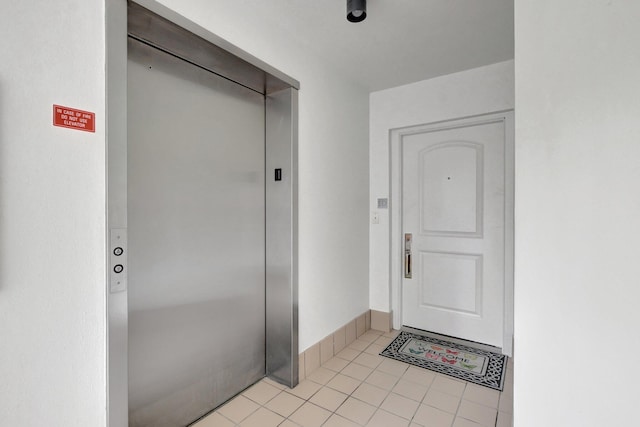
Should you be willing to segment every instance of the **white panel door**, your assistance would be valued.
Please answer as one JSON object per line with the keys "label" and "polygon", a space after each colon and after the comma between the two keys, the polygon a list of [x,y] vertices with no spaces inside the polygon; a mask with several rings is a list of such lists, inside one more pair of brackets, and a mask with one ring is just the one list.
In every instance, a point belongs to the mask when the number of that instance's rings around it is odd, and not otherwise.
{"label": "white panel door", "polygon": [[491,121],[438,130],[426,129],[402,136],[403,175],[402,184],[403,233],[411,234],[411,278],[405,277],[402,284],[403,310],[403,323],[408,326],[501,347],[503,343],[505,231],[505,132],[504,121]]}

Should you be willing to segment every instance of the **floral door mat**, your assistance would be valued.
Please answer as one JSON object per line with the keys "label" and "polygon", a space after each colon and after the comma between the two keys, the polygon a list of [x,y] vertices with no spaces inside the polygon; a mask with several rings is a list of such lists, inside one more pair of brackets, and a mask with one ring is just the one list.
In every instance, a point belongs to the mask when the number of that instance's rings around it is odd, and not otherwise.
{"label": "floral door mat", "polygon": [[493,352],[428,336],[419,335],[402,330],[394,340],[380,355],[430,370],[456,378],[493,389],[503,391],[506,370],[507,356]]}

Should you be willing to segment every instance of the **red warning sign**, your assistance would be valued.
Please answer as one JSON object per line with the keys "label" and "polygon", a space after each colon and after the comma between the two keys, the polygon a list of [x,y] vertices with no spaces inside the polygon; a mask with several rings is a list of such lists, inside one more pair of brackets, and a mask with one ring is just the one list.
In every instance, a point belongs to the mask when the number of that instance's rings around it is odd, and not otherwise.
{"label": "red warning sign", "polygon": [[57,105],[53,104],[53,125],[56,126],[91,132],[95,132],[95,113],[85,111]]}

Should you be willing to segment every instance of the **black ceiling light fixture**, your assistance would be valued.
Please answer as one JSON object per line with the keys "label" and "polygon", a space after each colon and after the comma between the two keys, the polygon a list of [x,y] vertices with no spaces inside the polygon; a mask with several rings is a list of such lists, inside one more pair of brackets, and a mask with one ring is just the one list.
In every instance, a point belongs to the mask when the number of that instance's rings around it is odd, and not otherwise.
{"label": "black ceiling light fixture", "polygon": [[355,23],[363,21],[366,17],[366,0],[347,0],[347,21]]}

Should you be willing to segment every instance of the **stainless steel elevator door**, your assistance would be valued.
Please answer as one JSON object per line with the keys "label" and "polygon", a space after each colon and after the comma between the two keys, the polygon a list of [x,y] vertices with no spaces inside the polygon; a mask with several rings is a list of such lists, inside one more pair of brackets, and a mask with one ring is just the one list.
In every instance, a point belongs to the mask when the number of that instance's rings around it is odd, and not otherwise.
{"label": "stainless steel elevator door", "polygon": [[187,425],[264,376],[265,370],[265,150],[264,96],[135,40],[129,38],[128,83],[128,202],[129,266],[129,426],[175,427]]}

